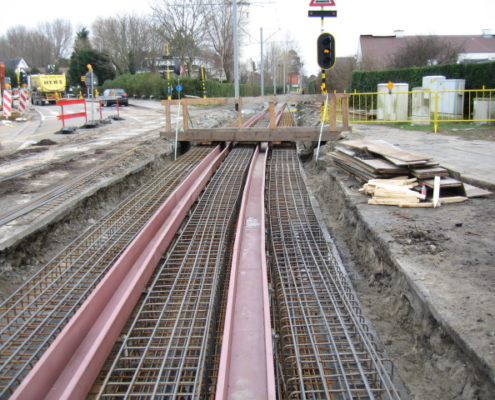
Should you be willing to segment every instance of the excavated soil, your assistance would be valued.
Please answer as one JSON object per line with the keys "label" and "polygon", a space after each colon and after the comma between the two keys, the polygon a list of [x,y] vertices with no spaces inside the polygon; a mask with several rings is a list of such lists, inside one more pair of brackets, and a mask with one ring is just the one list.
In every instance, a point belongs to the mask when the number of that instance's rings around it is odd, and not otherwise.
{"label": "excavated soil", "polygon": [[328,227],[336,242],[361,303],[405,384],[412,399],[458,400],[493,399],[495,390],[492,373],[495,362],[495,311],[493,304],[495,297],[495,269],[493,244],[495,240],[495,205],[494,196],[472,199],[464,203],[444,205],[436,209],[401,209],[396,207],[367,205],[368,196],[358,193],[361,183],[335,168],[331,160],[324,156],[318,163],[306,162],[305,168],[310,186],[318,200]]}

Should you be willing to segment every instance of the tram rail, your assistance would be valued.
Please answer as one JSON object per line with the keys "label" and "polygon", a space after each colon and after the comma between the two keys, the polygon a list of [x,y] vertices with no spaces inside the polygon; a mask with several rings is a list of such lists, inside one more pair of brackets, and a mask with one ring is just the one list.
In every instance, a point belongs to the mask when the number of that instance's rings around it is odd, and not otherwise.
{"label": "tram rail", "polygon": [[170,195],[177,186],[206,155],[212,151],[212,147],[194,148],[158,175],[140,190],[123,202],[75,240],[0,306],[0,350],[2,354],[0,361],[0,399],[9,396],[22,381],[38,360],[118,257],[159,207]]}

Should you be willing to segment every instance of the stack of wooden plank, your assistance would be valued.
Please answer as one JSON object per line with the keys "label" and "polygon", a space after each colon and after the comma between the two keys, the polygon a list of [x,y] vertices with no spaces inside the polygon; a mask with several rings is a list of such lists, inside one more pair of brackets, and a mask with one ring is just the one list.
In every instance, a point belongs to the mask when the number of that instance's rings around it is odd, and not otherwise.
{"label": "stack of wooden plank", "polygon": [[417,177],[420,185],[425,185],[432,190],[434,186],[433,177],[440,176],[440,188],[462,188],[462,182],[450,177],[448,171],[442,167],[430,157],[415,153],[410,152],[403,150],[384,141],[347,140],[339,142],[334,152],[329,154],[340,168],[362,180],[367,181],[371,179],[385,179],[403,175]]}
{"label": "stack of wooden plank", "polygon": [[372,195],[372,199],[368,200],[368,204],[397,205],[406,205],[417,206],[420,201],[426,199],[426,195],[412,189],[417,186],[417,178],[408,179],[405,177],[399,177],[391,179],[379,179],[371,180],[360,189],[361,193]]}

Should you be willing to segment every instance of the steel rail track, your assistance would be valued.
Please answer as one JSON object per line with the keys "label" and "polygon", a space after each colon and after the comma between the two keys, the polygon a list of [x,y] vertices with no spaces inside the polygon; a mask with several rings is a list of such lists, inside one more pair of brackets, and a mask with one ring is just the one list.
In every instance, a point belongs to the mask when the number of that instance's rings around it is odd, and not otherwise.
{"label": "steel rail track", "polygon": [[334,255],[323,235],[312,210],[308,194],[299,170],[299,161],[293,149],[273,149],[269,170],[268,210],[272,253],[272,276],[276,292],[276,329],[280,338],[278,360],[281,371],[279,386],[281,398],[294,399],[400,399],[399,394],[394,387],[387,368],[375,348],[358,307],[352,296],[352,291],[340,268],[338,255]]}
{"label": "steel rail track", "polygon": [[211,364],[216,338],[216,327],[230,241],[249,161],[253,152],[253,147],[235,147],[216,173],[174,245],[169,249],[138,313],[101,388],[98,398],[126,399],[165,398],[201,398],[209,395],[213,373]]}
{"label": "steel rail track", "polygon": [[44,352],[113,263],[162,203],[193,168],[210,152],[212,148],[195,148],[180,158],[159,174],[128,199],[123,202],[79,237],[67,248],[47,264],[44,268],[0,306],[0,351],[2,355],[0,359],[0,398],[4,398],[15,389]]}
{"label": "steel rail track", "polygon": [[229,289],[221,354],[216,395],[215,400],[235,399],[239,397],[272,400],[276,400],[276,389],[273,359],[272,332],[270,318],[270,300],[265,249],[265,203],[264,205],[267,151],[260,152],[261,146],[257,146],[246,182],[241,207],[239,213],[231,266],[231,278],[228,283]]}

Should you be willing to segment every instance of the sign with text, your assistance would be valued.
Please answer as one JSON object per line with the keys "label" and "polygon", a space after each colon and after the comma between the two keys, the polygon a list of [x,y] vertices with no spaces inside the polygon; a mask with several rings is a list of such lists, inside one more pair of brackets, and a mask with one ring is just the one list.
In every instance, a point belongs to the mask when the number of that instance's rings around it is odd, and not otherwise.
{"label": "sign with text", "polygon": [[334,6],[336,5],[334,0],[311,0],[309,6],[315,6],[319,7],[326,6]]}

